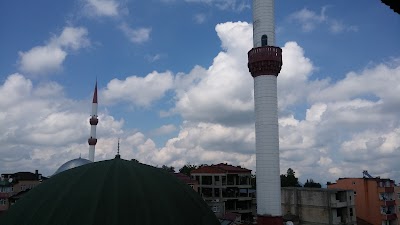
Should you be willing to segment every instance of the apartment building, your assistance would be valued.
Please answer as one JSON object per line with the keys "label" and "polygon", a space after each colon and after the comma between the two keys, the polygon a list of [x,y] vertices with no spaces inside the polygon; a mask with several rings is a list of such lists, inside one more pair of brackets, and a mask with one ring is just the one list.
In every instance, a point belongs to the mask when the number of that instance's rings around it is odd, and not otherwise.
{"label": "apartment building", "polygon": [[180,180],[189,186],[195,191],[197,192],[198,190],[198,181],[197,181],[189,176],[185,175],[187,174],[179,173],[174,173],[175,176]]}
{"label": "apartment building", "polygon": [[288,215],[292,215],[297,217],[299,221],[292,221],[302,225],[311,225],[315,224],[326,225],[356,225],[356,218],[355,201],[353,191],[337,189],[313,188],[285,187],[281,189],[282,213],[284,216]]}
{"label": "apartment building", "polygon": [[[47,179],[46,177],[42,177],[42,175],[38,173],[38,170],[36,170],[35,173],[27,172],[20,172],[9,174],[1,174],[0,181],[0,214],[7,210],[11,204],[9,200],[12,196],[16,196],[18,193],[25,192],[30,189],[36,186],[42,182],[42,180]],[[15,198],[13,202],[15,202]]]}
{"label": "apartment building", "polygon": [[396,213],[397,217],[398,225],[400,225],[400,218],[399,220],[400,216],[400,184],[399,184],[395,186],[394,189],[395,195],[394,193],[396,208],[397,206]]}
{"label": "apartment building", "polygon": [[367,177],[359,178],[339,178],[336,183],[328,184],[328,188],[337,188],[349,190],[353,190],[354,192],[357,217],[370,223],[376,225],[398,225],[398,217],[396,213],[397,209],[396,198],[398,198],[395,192],[395,184],[393,180],[389,179],[383,179],[378,177],[374,178],[368,175]]}
{"label": "apartment building", "polygon": [[251,188],[251,170],[246,169],[239,166],[234,166],[221,163],[216,165],[203,166],[190,172],[192,177],[192,178],[198,181],[198,191],[206,202],[217,216],[217,217],[221,217],[227,213],[235,213],[240,214],[242,221],[250,221],[253,219],[252,210],[252,195],[250,190]]}

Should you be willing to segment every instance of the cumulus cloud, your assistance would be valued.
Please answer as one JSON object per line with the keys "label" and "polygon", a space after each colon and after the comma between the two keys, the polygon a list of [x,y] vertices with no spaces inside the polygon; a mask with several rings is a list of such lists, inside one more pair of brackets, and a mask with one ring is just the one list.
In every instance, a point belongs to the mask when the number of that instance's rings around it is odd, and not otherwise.
{"label": "cumulus cloud", "polygon": [[[317,72],[313,63],[307,56],[307,51],[295,42],[288,42],[283,47],[283,67],[278,79],[278,85],[281,173],[285,173],[288,167],[293,168],[302,181],[309,178],[322,183],[346,176],[361,177],[363,169],[374,175],[400,180],[400,167],[397,161],[400,153],[398,110],[400,110],[399,97],[400,59],[367,67],[363,70],[351,71],[342,79],[332,81],[328,79],[314,80],[312,74]],[[103,112],[99,125],[113,128],[99,134],[97,159],[112,158],[115,154],[117,137],[121,137],[121,152],[126,159],[134,158],[151,165],[168,165],[179,168],[188,162],[198,164],[223,162],[244,166],[254,171],[255,165],[253,80],[248,71],[246,53],[251,47],[252,25],[242,22],[229,22],[216,25],[216,32],[221,41],[221,50],[215,57],[211,66],[207,68],[195,66],[189,73],[153,72],[143,77],[131,76],[124,80],[112,79],[101,93],[102,102],[129,102],[136,106],[149,107],[158,102],[169,90],[173,98],[169,100],[175,105],[162,115],[180,115],[183,120],[179,127],[174,124],[161,124],[158,131],[160,135],[172,132],[178,133],[161,145],[141,131],[129,132],[122,129],[123,121],[117,121]],[[4,146],[0,166],[13,168],[33,160],[47,168],[56,168],[52,161],[59,153],[64,159],[78,154],[82,148],[87,149],[86,140],[88,131],[87,116],[82,116],[76,102],[63,98],[62,87],[53,83],[45,86],[42,91],[21,75],[14,74],[0,87],[0,106],[9,110],[0,113],[2,127],[0,143]],[[36,109],[29,118],[20,107]],[[52,132],[72,142],[58,144],[59,137]],[[70,120],[76,128],[72,128],[64,120]],[[11,143],[28,143],[21,147]],[[34,130],[38,135],[30,135]]]}
{"label": "cumulus cloud", "polygon": [[88,32],[86,28],[80,27],[65,27],[62,32],[59,36],[53,36],[47,44],[42,46],[38,46],[34,47],[28,51],[24,52],[19,52],[19,57],[18,64],[21,71],[25,73],[38,75],[45,74],[58,71],[62,69],[62,64],[70,51],[75,51],[90,45],[90,42],[88,38]]}
{"label": "cumulus cloud", "polygon": [[166,92],[172,88],[173,84],[173,76],[171,72],[159,73],[155,71],[144,77],[132,76],[128,77],[124,80],[114,79],[109,82],[106,87],[101,93],[103,100],[106,104],[110,104],[122,101],[129,102],[133,104],[133,105],[147,107],[151,105],[154,102],[162,98]]}
{"label": "cumulus cloud", "polygon": [[[68,159],[78,158],[81,153],[83,157],[87,157],[87,138],[89,134],[89,126],[88,120],[90,112],[90,98],[85,101],[74,101],[65,97],[62,86],[53,82],[47,82],[34,86],[30,80],[20,74],[13,74],[8,76],[4,83],[0,84],[0,107],[5,110],[0,113],[0,122],[2,125],[0,128],[0,144],[2,147],[0,150],[0,170],[3,172],[19,170],[25,171],[28,170],[40,169],[45,175],[51,175],[55,170],[59,166]],[[117,121],[111,116],[101,112],[99,115],[100,122],[98,126],[98,136],[117,136],[120,132],[124,121]]]}
{"label": "cumulus cloud", "polygon": [[151,28],[138,28],[134,29],[130,27],[125,23],[124,23],[119,26],[119,27],[130,41],[134,43],[142,43],[148,41],[150,38]]}
{"label": "cumulus cloud", "polygon": [[[177,100],[176,105],[173,111],[182,115],[184,119],[192,121],[204,121],[228,124],[237,123],[235,124],[247,123],[253,119],[252,111],[253,109],[252,97],[252,77],[247,71],[247,59],[246,54],[241,54],[251,48],[251,34],[252,30],[248,23],[242,22],[238,23],[232,23],[220,24],[216,26],[216,31],[222,42],[222,47],[225,51],[219,53],[213,60],[213,65],[206,70],[201,68],[196,68],[188,75],[181,74],[176,77],[176,88]],[[193,79],[193,82],[187,84],[187,79]],[[241,38],[234,38],[235,36]]]}
{"label": "cumulus cloud", "polygon": [[347,31],[355,32],[358,31],[358,27],[353,25],[347,25],[342,21],[329,17],[326,14],[328,7],[324,5],[319,13],[305,8],[302,9],[293,13],[289,16],[289,20],[300,24],[303,32],[310,32],[316,29],[318,26],[323,25],[327,26],[329,31],[332,33],[339,33]]}
{"label": "cumulus cloud", "polygon": [[151,132],[151,134],[157,136],[162,135],[169,134],[177,130],[177,127],[173,124],[166,124],[168,125],[164,125],[158,128]]}

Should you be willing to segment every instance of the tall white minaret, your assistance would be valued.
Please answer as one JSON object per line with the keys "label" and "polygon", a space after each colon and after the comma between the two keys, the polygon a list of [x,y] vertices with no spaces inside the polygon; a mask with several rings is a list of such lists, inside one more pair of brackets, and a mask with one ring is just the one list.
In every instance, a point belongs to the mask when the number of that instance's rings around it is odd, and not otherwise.
{"label": "tall white minaret", "polygon": [[253,40],[254,46],[248,53],[248,67],[250,72],[254,79],[255,122],[256,148],[256,166],[257,208],[257,219],[258,225],[283,225],[281,209],[281,197],[279,151],[279,140],[277,98],[277,77],[281,69],[282,63],[282,49],[274,46],[275,39],[274,22],[274,0],[253,0]]}
{"label": "tall white minaret", "polygon": [[96,127],[98,123],[98,117],[97,112],[98,108],[97,93],[97,81],[96,81],[93,98],[92,105],[92,112],[91,117],[89,121],[91,126],[90,138],[88,139],[89,149],[89,160],[93,162],[94,162],[95,150],[95,146],[97,142],[96,133]]}

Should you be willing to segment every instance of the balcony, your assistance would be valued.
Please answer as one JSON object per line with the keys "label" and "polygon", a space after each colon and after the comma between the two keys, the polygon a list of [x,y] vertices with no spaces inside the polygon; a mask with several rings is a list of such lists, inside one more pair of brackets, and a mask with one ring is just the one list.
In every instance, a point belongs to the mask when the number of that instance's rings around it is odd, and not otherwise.
{"label": "balcony", "polygon": [[259,47],[251,49],[248,53],[248,65],[249,71],[252,75],[254,77],[261,75],[278,75],[281,69],[282,63],[282,49],[278,47],[270,46],[262,46],[264,47]]}
{"label": "balcony", "polygon": [[331,205],[332,208],[339,208],[346,207],[348,205],[347,202],[342,202],[336,201],[338,202],[332,202]]}
{"label": "balcony", "polygon": [[380,201],[381,205],[382,206],[395,206],[396,205],[395,200],[382,200]]}
{"label": "balcony", "polygon": [[228,209],[224,210],[227,212],[238,213],[251,213],[252,211],[252,209],[250,208],[245,209],[247,208],[237,208],[235,209]]}
{"label": "balcony", "polygon": [[394,193],[394,187],[378,187],[378,192],[383,193]]}
{"label": "balcony", "polygon": [[382,220],[395,220],[397,217],[397,215],[393,213],[394,214],[382,214],[381,217]]}

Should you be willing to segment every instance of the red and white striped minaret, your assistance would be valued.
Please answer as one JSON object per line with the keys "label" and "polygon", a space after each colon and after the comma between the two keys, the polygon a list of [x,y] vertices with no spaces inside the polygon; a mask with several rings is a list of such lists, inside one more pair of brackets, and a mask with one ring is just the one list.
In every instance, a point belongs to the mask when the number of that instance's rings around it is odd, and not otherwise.
{"label": "red and white striped minaret", "polygon": [[95,150],[95,146],[97,142],[96,133],[96,127],[98,123],[98,117],[97,112],[98,108],[97,93],[97,81],[96,81],[93,98],[92,105],[92,112],[91,117],[89,121],[91,126],[90,138],[88,139],[89,149],[89,160],[93,162],[94,162]]}
{"label": "red and white striped minaret", "polygon": [[274,0],[253,0],[253,47],[248,53],[248,67],[250,72],[254,79],[255,122],[256,148],[256,168],[257,208],[257,219],[258,225],[283,225],[281,209],[281,196],[279,154],[279,140],[277,98],[277,77],[281,69],[282,63],[282,49],[274,46],[275,37],[274,24]]}

